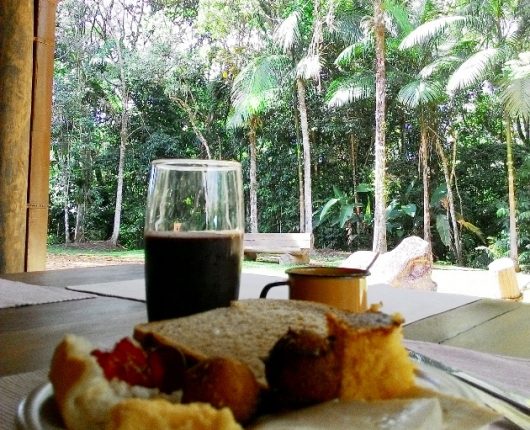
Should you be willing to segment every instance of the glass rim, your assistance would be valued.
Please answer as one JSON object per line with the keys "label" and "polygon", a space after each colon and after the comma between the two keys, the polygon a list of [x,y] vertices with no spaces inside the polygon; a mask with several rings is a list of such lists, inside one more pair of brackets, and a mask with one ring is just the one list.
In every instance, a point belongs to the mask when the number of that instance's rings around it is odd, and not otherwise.
{"label": "glass rim", "polygon": [[241,163],[236,161],[226,160],[202,159],[156,159],[151,162],[152,167],[159,167],[168,169],[168,170],[181,167],[192,169],[196,168],[199,169],[210,168],[241,169]]}

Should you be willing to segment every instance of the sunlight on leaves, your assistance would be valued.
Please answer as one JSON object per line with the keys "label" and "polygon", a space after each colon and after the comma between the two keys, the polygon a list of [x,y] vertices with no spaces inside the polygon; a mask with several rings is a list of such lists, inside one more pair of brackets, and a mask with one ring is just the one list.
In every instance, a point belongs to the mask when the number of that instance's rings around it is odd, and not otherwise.
{"label": "sunlight on leaves", "polygon": [[404,50],[415,46],[428,44],[432,39],[441,35],[450,25],[461,22],[464,22],[466,18],[463,16],[448,16],[436,19],[423,24],[418,27],[406,36],[402,41],[399,46],[400,49]]}
{"label": "sunlight on leaves", "polygon": [[273,39],[283,51],[283,52],[287,52],[297,43],[300,38],[299,26],[300,14],[298,11],[294,11],[280,24],[276,30],[273,35]]}
{"label": "sunlight on leaves", "polygon": [[484,77],[486,73],[499,57],[500,49],[496,48],[488,48],[474,54],[463,63],[459,67],[451,76],[447,85],[447,89],[449,93],[453,93],[457,91],[468,87],[479,82]]}

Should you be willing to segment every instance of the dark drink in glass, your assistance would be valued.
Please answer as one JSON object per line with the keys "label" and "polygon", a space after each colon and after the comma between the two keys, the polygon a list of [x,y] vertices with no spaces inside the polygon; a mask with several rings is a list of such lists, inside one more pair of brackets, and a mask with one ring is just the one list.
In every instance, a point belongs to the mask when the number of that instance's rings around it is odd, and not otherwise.
{"label": "dark drink in glass", "polygon": [[147,310],[149,321],[159,320],[201,312],[218,307],[227,306],[238,297],[242,254],[242,233],[235,231],[230,232],[149,232],[145,234],[145,263]]}
{"label": "dark drink in glass", "polygon": [[242,255],[242,241],[244,222],[241,164],[231,161],[209,160],[177,160],[169,159],[152,161],[147,200],[144,236],[145,242],[146,298],[149,321],[180,317],[228,305],[238,298]]}

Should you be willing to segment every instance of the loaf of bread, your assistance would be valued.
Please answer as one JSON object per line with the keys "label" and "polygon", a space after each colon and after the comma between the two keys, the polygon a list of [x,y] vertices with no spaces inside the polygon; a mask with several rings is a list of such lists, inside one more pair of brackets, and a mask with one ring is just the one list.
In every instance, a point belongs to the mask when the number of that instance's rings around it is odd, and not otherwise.
{"label": "loaf of bread", "polygon": [[[343,358],[349,371],[356,366],[363,367],[362,374],[355,373],[358,377],[362,376],[367,380],[362,384],[379,384],[383,375],[393,375],[393,379],[400,380],[399,392],[407,390],[413,383],[413,367],[402,344],[402,318],[377,312],[353,313],[341,311],[325,305],[306,301],[262,299],[234,301],[230,307],[217,309],[177,319],[141,324],[135,327],[134,337],[143,344],[157,344],[170,346],[178,349],[191,360],[202,360],[214,356],[224,356],[237,359],[247,364],[263,386],[267,386],[264,361],[274,345],[288,330],[309,330],[324,336],[328,335],[328,315],[333,315],[335,334],[348,335],[347,349]],[[385,388],[381,391],[381,398],[391,397],[392,393]],[[365,363],[359,361],[362,354],[366,354]],[[354,380],[344,380],[345,384],[354,384]],[[371,337],[377,337],[377,341],[369,342]],[[351,397],[349,390],[344,389],[344,393]],[[374,390],[370,397],[377,397]],[[355,351],[358,345],[361,349],[358,353]],[[373,373],[370,372],[369,366],[373,366]],[[339,325],[336,321],[342,321],[344,325]]]}

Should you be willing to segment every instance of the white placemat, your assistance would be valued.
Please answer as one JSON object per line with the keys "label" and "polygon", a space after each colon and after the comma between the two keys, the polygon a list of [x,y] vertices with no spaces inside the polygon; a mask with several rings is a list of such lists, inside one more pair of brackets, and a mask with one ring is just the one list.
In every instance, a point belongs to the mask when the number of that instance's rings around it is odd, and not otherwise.
{"label": "white placemat", "polygon": [[[406,323],[411,323],[418,320],[450,310],[478,300],[480,298],[466,295],[438,293],[420,290],[396,288],[382,284],[368,285],[368,303],[383,303],[382,311],[388,313],[398,312],[404,316]],[[66,287],[70,289],[101,295],[131,299],[145,302],[145,282],[143,278],[134,280],[121,281]],[[284,278],[275,276],[252,273],[243,273],[241,283],[239,299],[245,299],[258,298],[262,288],[269,282],[275,282]],[[268,298],[288,299],[288,286],[280,286],[270,290]]]}
{"label": "white placemat", "polygon": [[397,288],[383,284],[368,285],[368,304],[382,303],[382,311],[389,314],[398,313],[404,316],[406,324],[414,322],[430,316],[438,314],[476,301],[480,299],[479,297],[469,296],[457,294],[450,294],[402,288]]}
{"label": "white placemat", "polygon": [[140,301],[146,301],[145,288],[145,282],[143,278],[131,280],[118,281],[71,286],[65,287],[70,290],[95,294],[105,296],[123,298]]}
{"label": "white placemat", "polygon": [[[81,285],[71,286],[65,287],[70,290],[89,293],[106,296],[130,299],[140,301],[145,301],[145,279],[138,279]],[[253,273],[242,273],[241,284],[239,299],[258,298],[262,289],[267,283],[285,279],[282,277]],[[269,298],[287,298],[287,291],[282,287],[270,291]]]}
{"label": "white placemat", "polygon": [[0,308],[5,308],[22,306],[48,303],[91,298],[97,297],[95,295],[69,291],[63,288],[34,285],[2,279],[0,279]]}

